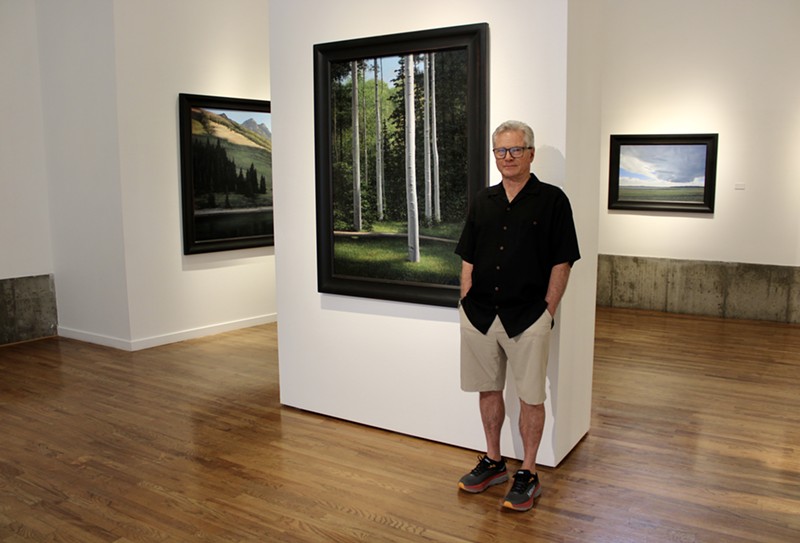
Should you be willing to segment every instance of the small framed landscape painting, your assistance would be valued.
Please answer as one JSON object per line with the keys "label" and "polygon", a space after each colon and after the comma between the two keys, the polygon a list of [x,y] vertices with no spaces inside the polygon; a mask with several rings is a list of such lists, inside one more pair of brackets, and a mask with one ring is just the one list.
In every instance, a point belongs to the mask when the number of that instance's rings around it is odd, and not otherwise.
{"label": "small framed landscape painting", "polygon": [[608,209],[713,213],[715,189],[718,134],[687,134],[683,135],[610,135],[609,187]]}

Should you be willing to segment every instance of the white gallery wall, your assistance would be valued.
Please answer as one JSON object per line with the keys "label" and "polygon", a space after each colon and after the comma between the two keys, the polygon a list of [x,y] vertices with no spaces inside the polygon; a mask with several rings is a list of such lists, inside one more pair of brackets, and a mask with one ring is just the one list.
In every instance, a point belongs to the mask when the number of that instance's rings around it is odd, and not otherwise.
{"label": "white gallery wall", "polygon": [[136,349],[276,320],[274,253],[273,247],[186,256],[182,254],[179,148],[177,99],[179,92],[269,100],[268,3],[262,0],[238,0],[221,6],[216,0],[127,1],[83,0],[67,2],[36,2],[36,16],[41,72],[41,102],[52,229],[53,265],[58,302],[59,334],[125,349]]}
{"label": "white gallery wall", "polygon": [[5,130],[0,131],[0,279],[51,274],[53,269],[51,253],[50,223],[44,145],[44,121],[41,108],[41,84],[36,23],[36,5],[32,2],[21,0],[0,0],[0,114]]}
{"label": "white gallery wall", "polygon": [[[601,158],[598,179],[601,186],[599,252],[605,254],[796,266],[800,265],[800,170],[800,73],[798,69],[800,2],[793,0],[674,0],[668,1],[604,0],[596,22],[602,30],[597,45],[601,53]],[[714,215],[644,213],[607,210],[609,134],[709,133],[719,133],[716,202]]]}
{"label": "white gallery wall", "polygon": [[94,0],[79,4],[43,2],[37,3],[39,46],[45,138],[45,153],[50,195],[54,267],[60,335],[90,338],[111,344],[129,339],[130,324],[128,303],[120,180],[113,13],[113,3]]}
{"label": "white gallery wall", "polygon": [[[562,305],[549,374],[549,414],[539,461],[554,466],[588,429],[590,398],[596,268],[597,188],[593,179],[568,178],[571,169],[567,144],[567,3],[560,0],[520,0],[432,2],[412,0],[398,10],[396,5],[366,0],[271,2],[270,25],[275,175],[281,401],[286,404],[374,426],[477,449],[484,448],[476,395],[459,391],[459,338],[457,309],[317,293],[313,91],[313,44],[333,41],[482,22],[490,25],[490,124],[494,126],[511,117],[530,122],[536,131],[537,157],[533,168],[544,180],[564,186],[574,205],[584,259],[575,266],[568,293]],[[510,423],[503,436],[505,455],[520,457],[523,451]],[[509,419],[516,420],[516,398],[511,395]],[[495,170],[491,170],[493,184],[500,180]],[[595,165],[600,158],[595,152],[589,162]]]}
{"label": "white gallery wall", "polygon": [[[474,398],[457,390],[457,318],[449,309],[317,295],[316,288],[311,47],[313,43],[483,21],[491,26],[491,125],[513,116],[530,121],[537,132],[538,156],[533,168],[544,179],[564,186],[575,207],[584,258],[576,267],[561,313],[558,373],[551,373],[552,394],[582,396],[592,372],[566,361],[591,358],[593,309],[583,305],[594,296],[594,253],[792,265],[800,265],[800,152],[800,74],[796,68],[800,3],[795,0],[660,0],[412,1],[401,10],[370,1],[219,0],[69,0],[0,0],[0,51],[0,84],[0,112],[7,128],[0,135],[0,279],[54,273],[61,334],[131,350],[275,319],[280,305],[281,370],[286,401],[325,411],[337,400],[335,415],[405,431],[482,448]],[[181,92],[273,100],[276,135],[277,258],[270,248],[186,256],[181,255],[177,96]],[[606,211],[609,133],[720,133],[716,212],[711,216]],[[549,418],[551,456],[564,447]]]}

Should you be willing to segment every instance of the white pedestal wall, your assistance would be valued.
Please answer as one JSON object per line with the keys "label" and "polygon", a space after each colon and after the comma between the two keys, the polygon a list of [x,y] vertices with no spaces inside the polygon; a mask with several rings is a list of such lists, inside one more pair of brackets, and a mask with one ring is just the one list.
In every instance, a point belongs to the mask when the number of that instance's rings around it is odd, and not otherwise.
{"label": "white pedestal wall", "polygon": [[[559,315],[548,374],[548,417],[538,461],[545,465],[556,465],[589,429],[596,267],[597,179],[580,177],[580,168],[571,166],[567,145],[567,45],[567,2],[560,0],[502,0],[489,4],[481,1],[437,2],[410,0],[399,11],[395,5],[364,0],[271,2],[269,34],[274,145],[273,173],[276,208],[276,258],[281,390],[281,403],[351,421],[477,450],[485,449],[476,396],[459,389],[459,329],[456,309],[317,293],[312,45],[318,43],[482,22],[490,25],[490,123],[492,127],[511,117],[529,122],[536,132],[538,150],[533,170],[544,180],[564,186],[576,211],[583,258],[576,266]],[[505,456],[520,458],[523,452],[516,427],[517,401],[512,388],[502,444]],[[592,156],[591,170],[596,174],[597,162]],[[500,179],[492,170],[492,184]]]}

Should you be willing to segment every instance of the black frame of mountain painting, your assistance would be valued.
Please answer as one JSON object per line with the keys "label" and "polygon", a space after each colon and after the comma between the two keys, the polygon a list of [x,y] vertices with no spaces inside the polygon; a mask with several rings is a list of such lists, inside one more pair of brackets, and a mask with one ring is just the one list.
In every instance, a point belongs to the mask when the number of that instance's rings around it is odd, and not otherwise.
{"label": "black frame of mountain painting", "polygon": [[[257,203],[255,194],[249,195],[251,207],[230,206],[228,184],[225,190],[225,204],[217,206],[213,192],[209,193],[209,204],[198,202],[201,195],[199,185],[219,174],[216,168],[207,167],[201,171],[197,170],[203,166],[193,147],[193,122],[192,111],[196,109],[251,113],[260,115],[271,114],[271,101],[210,96],[180,93],[178,102],[181,167],[183,248],[184,255],[262,247],[274,245],[274,225],[271,205],[267,206]],[[268,178],[262,171],[261,190],[272,192],[271,167],[271,145],[266,155],[260,158],[269,164]],[[239,167],[241,175],[246,165]]]}
{"label": "black frame of mountain painting", "polygon": [[[340,137],[342,120],[336,117],[334,78],[343,64],[429,53],[451,53],[464,54],[466,65],[465,87],[460,89],[464,95],[465,118],[464,129],[457,134],[466,143],[458,149],[458,164],[445,172],[453,179],[455,171],[464,171],[462,178],[465,202],[469,202],[473,194],[487,183],[489,156],[488,98],[489,94],[488,42],[489,28],[486,22],[468,25],[318,44],[314,46],[314,74],[318,292],[323,293],[432,305],[456,307],[459,297],[460,261],[453,252],[455,245],[451,232],[445,241],[450,246],[438,249],[440,255],[455,257],[458,268],[451,277],[431,279],[410,271],[408,276],[400,276],[397,268],[402,268],[403,257],[366,248],[355,249],[357,255],[346,260],[348,268],[342,265],[334,270],[336,241],[348,248],[364,242],[358,240],[369,237],[400,238],[401,232],[382,233],[357,229],[358,219],[354,219],[353,229],[350,233],[334,227],[336,209],[343,210],[354,203],[355,183],[351,180],[349,189],[334,188],[335,176],[338,188],[344,186],[342,170],[345,159],[334,156],[336,138]],[[398,199],[390,203],[399,209]],[[340,257],[336,262],[340,264],[348,257]],[[436,260],[423,254],[422,259]],[[391,189],[399,192],[399,185]],[[343,223],[340,216],[336,224]],[[433,236],[427,236],[427,244]]]}

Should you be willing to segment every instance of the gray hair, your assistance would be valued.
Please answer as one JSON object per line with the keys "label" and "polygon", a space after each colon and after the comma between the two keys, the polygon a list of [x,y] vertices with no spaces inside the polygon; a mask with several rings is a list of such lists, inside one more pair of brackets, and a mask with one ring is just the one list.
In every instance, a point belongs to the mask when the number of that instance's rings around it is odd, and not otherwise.
{"label": "gray hair", "polygon": [[502,133],[514,131],[515,132],[522,132],[523,135],[524,145],[530,147],[534,147],[534,133],[531,127],[524,122],[513,120],[508,120],[499,125],[492,134],[492,144],[494,145],[497,136]]}

